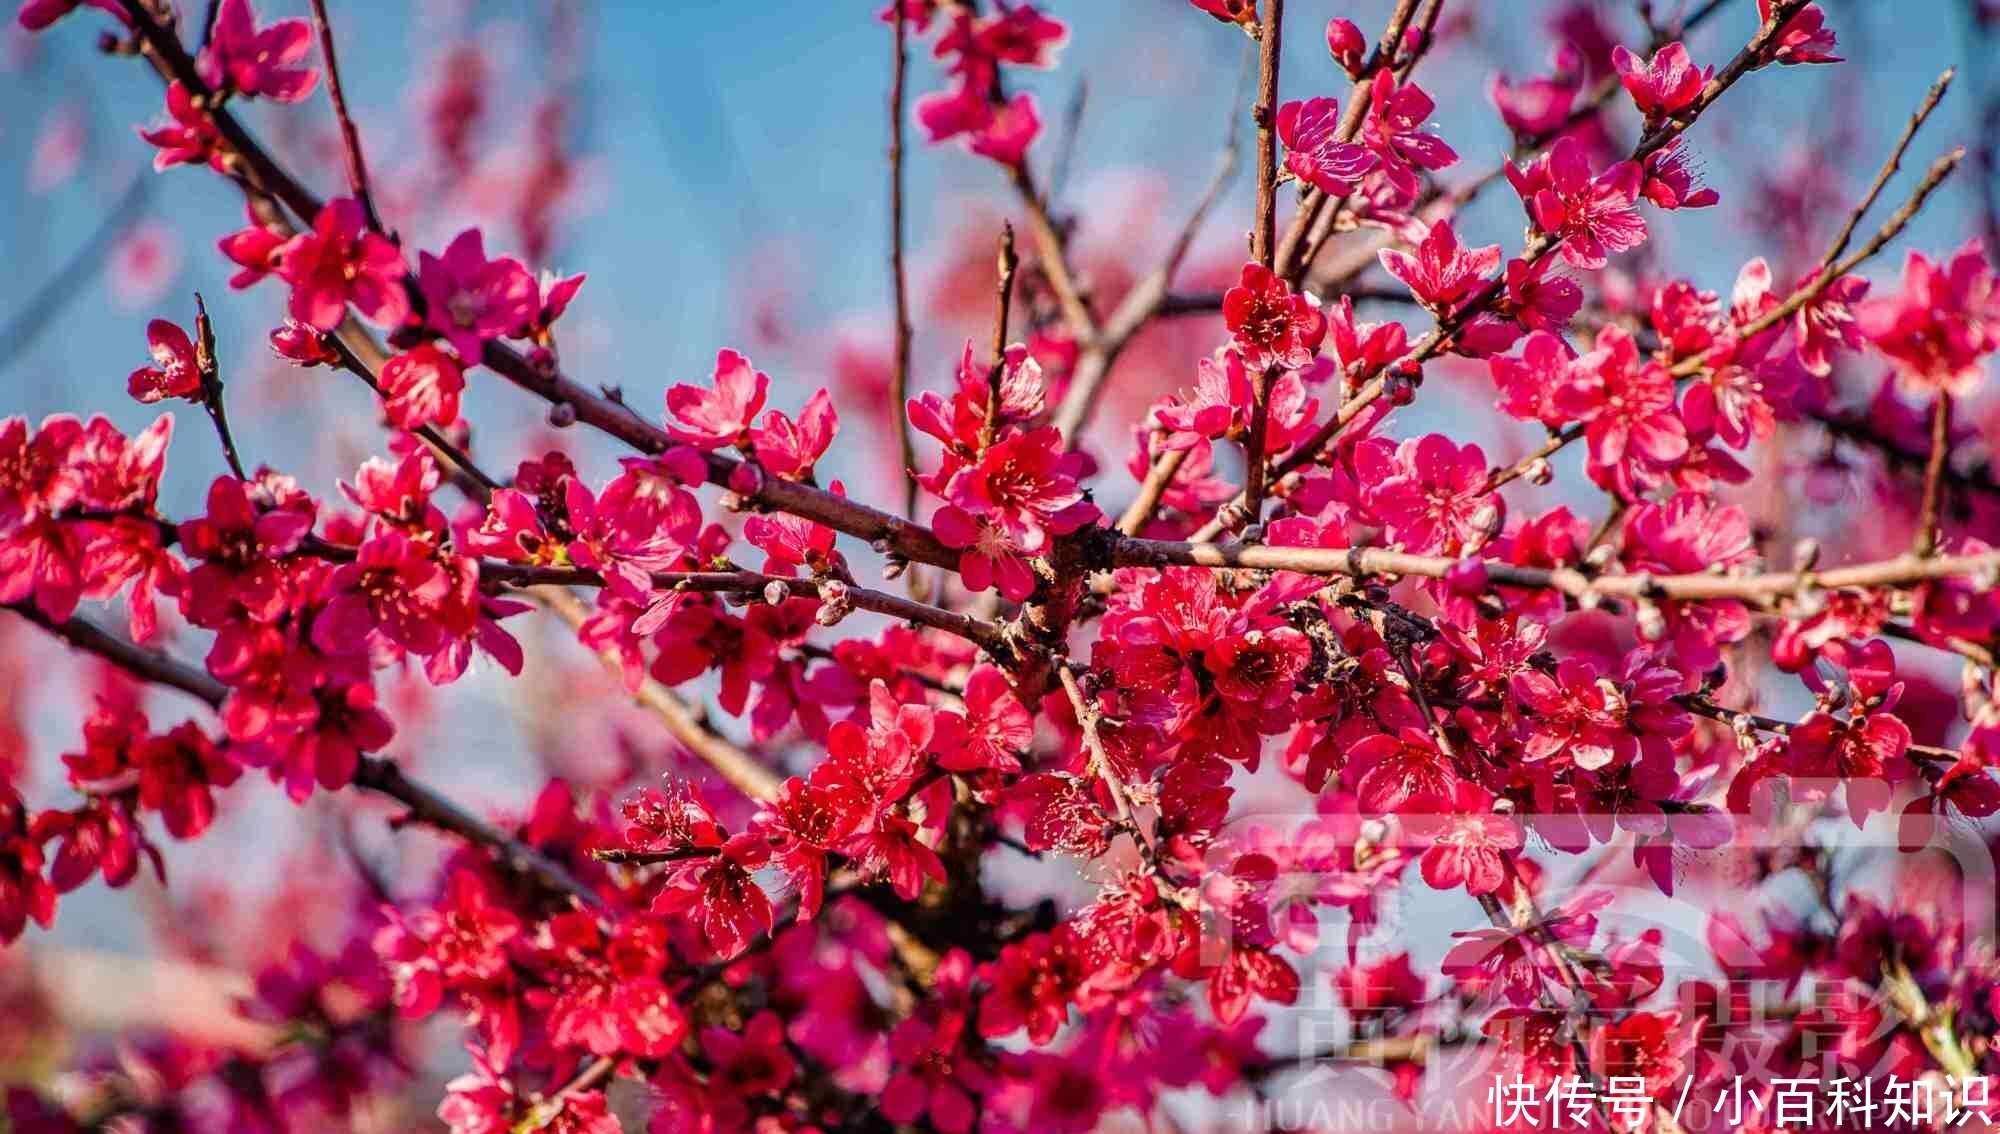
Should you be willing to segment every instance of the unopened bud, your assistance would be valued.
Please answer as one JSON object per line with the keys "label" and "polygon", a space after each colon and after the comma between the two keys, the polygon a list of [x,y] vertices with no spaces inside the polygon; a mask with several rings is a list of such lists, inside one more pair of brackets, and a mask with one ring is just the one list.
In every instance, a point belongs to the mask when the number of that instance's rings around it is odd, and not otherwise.
{"label": "unopened bud", "polygon": [[731,473],[727,484],[731,491],[746,497],[754,497],[762,491],[765,480],[764,473],[760,466],[748,462],[737,465]]}
{"label": "unopened bud", "polygon": [[577,414],[575,408],[571,403],[564,401],[559,401],[551,404],[547,417],[548,422],[552,427],[560,429],[572,426],[577,421]]}
{"label": "unopened bud", "polygon": [[763,589],[764,602],[773,606],[781,605],[789,594],[789,587],[783,582],[779,580],[770,580]]}
{"label": "unopened bud", "polygon": [[1484,561],[1476,557],[1459,561],[1446,570],[1444,580],[1448,589],[1455,595],[1466,598],[1473,598],[1485,593],[1489,585],[1488,572]]}
{"label": "unopened bud", "polygon": [[1479,532],[1484,539],[1492,539],[1499,535],[1504,521],[1504,509],[1498,496],[1494,496],[1481,505],[1470,518],[1470,525]]}
{"label": "unopened bud", "polygon": [[1385,378],[1384,393],[1393,406],[1407,406],[1415,399],[1415,383],[1402,374],[1391,374]]}
{"label": "unopened bud", "polygon": [[1524,477],[1536,486],[1545,486],[1552,482],[1553,470],[1549,461],[1544,458],[1535,458],[1527,467]]}
{"label": "unopened bud", "polygon": [[1363,33],[1353,21],[1343,18],[1335,18],[1329,21],[1326,30],[1326,40],[1331,58],[1352,78],[1357,78],[1362,67],[1367,45]]}

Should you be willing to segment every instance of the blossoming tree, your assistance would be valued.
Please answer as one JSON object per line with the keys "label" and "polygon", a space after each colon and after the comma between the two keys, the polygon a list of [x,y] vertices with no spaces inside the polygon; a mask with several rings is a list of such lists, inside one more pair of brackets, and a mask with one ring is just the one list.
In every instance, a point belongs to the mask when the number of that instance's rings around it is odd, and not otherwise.
{"label": "blossoming tree", "polygon": [[[237,289],[285,296],[268,344],[299,382],[364,382],[379,407],[378,448],[330,493],[240,456],[211,306],[250,300],[210,295],[131,327],[130,398],[182,409],[135,433],[69,414],[0,423],[0,586],[14,655],[45,633],[93,659],[52,795],[10,757],[0,775],[0,942],[28,949],[85,886],[125,887],[249,796],[388,800],[388,826],[445,848],[386,871],[346,838],[331,881],[288,877],[245,950],[184,927],[157,946],[192,986],[256,956],[241,1005],[132,1023],[111,1058],[36,1049],[65,1028],[32,984],[4,982],[6,1130],[302,1130],[447,1124],[452,1131],[1035,1131],[1335,1126],[1279,1101],[1383,1093],[1412,1129],[1443,1099],[1488,1092],[1461,1128],[1564,1117],[1583,1129],[1779,1129],[1787,1090],[1825,1127],[1924,1129],[1982,1111],[2000,1029],[1991,875],[1960,869],[1999,805],[1999,485],[1974,451],[2000,307],[1988,250],[1910,251],[1899,278],[1877,262],[1965,159],[1960,147],[1897,180],[1953,75],[1924,94],[1870,184],[1823,226],[1782,216],[1743,249],[1728,298],[1655,259],[1656,232],[1720,201],[1694,156],[1715,107],[1841,58],[1827,11],[1805,0],[1758,0],[1747,37],[1707,57],[1689,45],[1731,2],[1563,8],[1550,73],[1490,85],[1513,152],[1481,176],[1437,130],[1423,64],[1499,5],[1398,0],[1378,35],[1336,15],[1302,69],[1300,0],[1195,0],[1158,9],[1255,54],[1222,171],[1148,264],[1092,257],[1039,162],[1052,131],[1019,72],[1057,67],[1065,22],[1026,0],[896,0],[877,15],[888,100],[893,335],[877,381],[799,392],[732,348],[653,409],[567,364],[560,349],[586,278],[538,272],[566,162],[543,121],[514,256],[476,226],[431,249],[403,238],[348,107],[327,0],[303,18],[267,18],[245,0],[27,0],[18,23],[48,37],[96,24],[105,50],[157,73],[162,110],[137,133],[160,176],[220,178],[242,196],[247,223],[212,237]],[[459,758],[405,748],[409,720],[460,680],[564,665],[539,652],[596,661],[645,714],[626,735],[671,741],[674,759],[547,781],[523,809],[488,815],[419,778]],[[959,303],[982,323],[937,389],[918,370],[904,244],[905,126],[995,168],[1019,222],[960,234]],[[338,133],[337,187],[319,186],[246,124],[253,103],[324,116]],[[441,169],[470,169],[477,65],[462,58],[425,110]],[[900,479],[876,495],[821,475],[846,419],[894,438]],[[1695,949],[1614,919],[1620,896],[1676,894],[1705,892]],[[1190,256],[1249,158],[1248,237],[1205,267]],[[1936,1113],[1846,1112],[1848,1086],[1885,1080],[1937,1091]],[[173,515],[160,502],[170,451],[215,475],[199,507]],[[528,447],[467,420],[510,397],[548,415]],[[1463,209],[1512,192],[1522,235],[1483,245]],[[1865,856],[1835,853],[1829,830],[1888,831]],[[1799,504],[1846,495],[1870,507],[1811,524]],[[615,475],[582,472],[588,444],[616,446]],[[1737,1116],[1685,1108],[1729,1085]]]}

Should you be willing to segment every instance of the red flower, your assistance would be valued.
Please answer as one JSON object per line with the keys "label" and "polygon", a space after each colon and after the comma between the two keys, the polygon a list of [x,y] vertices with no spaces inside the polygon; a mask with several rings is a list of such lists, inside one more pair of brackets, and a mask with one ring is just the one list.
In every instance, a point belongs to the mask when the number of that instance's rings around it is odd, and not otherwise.
{"label": "red flower", "polygon": [[1516,86],[1502,74],[1495,74],[1489,85],[1488,94],[1509,130],[1517,137],[1540,137],[1552,134],[1561,128],[1569,119],[1578,91],[1574,77],[1563,75],[1531,77]]}
{"label": "red flower", "polygon": [[1719,202],[1719,195],[1715,189],[1699,184],[1699,178],[1689,163],[1688,152],[1679,137],[1645,158],[1642,194],[1652,203],[1663,210],[1694,209],[1711,207]]}
{"label": "red flower", "polygon": [[1257,371],[1278,367],[1294,369],[1309,365],[1327,333],[1326,316],[1304,296],[1293,294],[1285,282],[1261,264],[1245,263],[1238,284],[1223,295],[1223,315],[1246,368]]}
{"label": "red flower", "polygon": [[291,238],[278,228],[261,223],[253,212],[246,227],[220,239],[218,249],[241,269],[228,281],[232,289],[242,289],[253,285],[279,269],[279,257]]}
{"label": "red flower", "polygon": [[1419,303],[1434,311],[1449,311],[1489,283],[1486,277],[1500,262],[1499,245],[1468,249],[1460,245],[1449,221],[1441,220],[1429,228],[1415,255],[1387,247],[1377,254],[1384,269],[1408,286]]}
{"label": "red flower", "polygon": [[1413,198],[1419,189],[1417,169],[1435,171],[1449,167],[1459,159],[1455,151],[1439,137],[1422,130],[1436,108],[1433,100],[1413,82],[1399,85],[1391,67],[1376,73],[1369,95],[1369,108],[1362,129],[1362,142],[1380,158],[1383,174],[1404,198]]}
{"label": "red flower", "polygon": [[1595,350],[1570,366],[1570,382],[1554,390],[1553,408],[1567,419],[1585,422],[1589,453],[1588,470],[1594,482],[1630,500],[1637,499],[1642,489],[1656,484],[1690,451],[1686,428],[1675,407],[1675,382],[1668,369],[1652,358],[1641,361],[1633,337],[1613,324],[1600,330]]}
{"label": "red flower", "polygon": [[1257,20],[1256,0],[1190,0],[1194,7],[1225,23],[1233,23],[1246,28],[1255,27]]}
{"label": "red flower", "polygon": [[459,362],[449,354],[430,344],[421,344],[392,358],[382,366],[380,377],[384,409],[390,423],[400,429],[415,429],[424,425],[449,425],[458,419],[460,395],[465,385]]}
{"label": "red flower", "polygon": [[194,345],[184,330],[168,320],[155,320],[149,322],[147,336],[154,365],[134,370],[128,378],[128,392],[141,403],[152,403],[171,397],[197,399],[202,391],[202,378],[196,359]]}
{"label": "red flower", "polygon": [[666,395],[667,411],[682,424],[668,423],[668,431],[678,440],[704,450],[747,444],[753,421],[764,404],[770,378],[766,374],[754,370],[748,359],[730,349],[718,352],[711,389],[681,383],[671,388]]}
{"label": "red flower", "polygon": [[678,1047],[687,1030],[687,1018],[660,977],[668,961],[666,931],[657,923],[637,918],[621,919],[608,939],[594,916],[579,911],[554,915],[543,924],[533,945],[538,955],[534,962],[547,985],[526,991],[526,1003],[546,1014],[547,1041],[556,1047],[587,1051],[604,1059],[628,1053],[645,1058],[664,1058]]}
{"label": "red flower", "polygon": [[1441,434],[1431,434],[1401,443],[1391,460],[1386,449],[1378,445],[1365,446],[1356,453],[1357,473],[1374,486],[1368,498],[1370,507],[1383,522],[1389,539],[1413,552],[1457,554],[1498,531],[1500,497],[1485,490],[1489,472],[1483,452],[1477,444],[1457,445]]}
{"label": "red flower", "polygon": [[1538,228],[1558,240],[1565,260],[1576,269],[1604,268],[1609,256],[1640,246],[1647,237],[1646,225],[1634,206],[1643,180],[1640,166],[1630,161],[1619,163],[1592,179],[1584,146],[1573,138],[1563,137],[1539,160],[1524,168],[1507,164],[1505,171]]}
{"label": "red flower", "polygon": [[[1787,20],[1766,45],[1765,54],[1767,59],[1783,65],[1839,63],[1843,59],[1831,53],[1837,45],[1835,33],[1824,25],[1824,11],[1816,4],[1808,4]],[[1757,0],[1760,24],[1770,21],[1773,8],[1773,0]]]}
{"label": "red flower", "polygon": [[528,326],[537,316],[540,299],[536,280],[519,261],[510,257],[486,258],[480,229],[464,229],[447,247],[441,256],[422,251],[419,255],[419,287],[424,297],[426,323],[446,338],[461,361],[469,365],[481,360],[484,343]]}
{"label": "red flower", "polygon": [[198,838],[211,824],[215,815],[214,789],[234,784],[241,772],[237,762],[197,726],[188,721],[161,735],[146,738],[132,750],[131,761],[138,774],[138,799],[142,807],[160,812],[167,830],[178,839]]}
{"label": "red flower", "polygon": [[740,1034],[721,1027],[704,1028],[701,1034],[704,1053],[714,1066],[709,1079],[710,1088],[719,1088],[725,1099],[736,1100],[777,1095],[789,1085],[798,1069],[787,1045],[783,1022],[776,1013],[766,1010],[751,1018]]}
{"label": "red flower", "polygon": [[198,60],[204,80],[212,87],[235,92],[246,97],[266,96],[281,102],[298,102],[312,92],[319,76],[314,69],[296,67],[312,49],[312,32],[305,20],[294,19],[281,20],[261,28],[256,26],[256,15],[247,0],[222,0],[208,44]]}
{"label": "red flower", "polygon": [[179,594],[182,614],[197,625],[215,629],[241,614],[265,623],[279,618],[290,600],[285,558],[301,546],[314,523],[315,503],[286,479],[268,475],[254,483],[228,476],[218,477],[209,488],[206,515],[181,522],[177,535],[189,558],[199,560]]}
{"label": "red flower", "polygon": [[1650,121],[1671,116],[1685,109],[1695,101],[1714,73],[1713,67],[1698,69],[1694,66],[1685,45],[1676,41],[1659,50],[1650,61],[1645,62],[1621,45],[1613,48],[1612,59],[1625,89],[1631,94],[1635,105]]}
{"label": "red flower", "polygon": [[1458,777],[1448,757],[1439,749],[1428,731],[1419,725],[1402,725],[1394,731],[1364,736],[1347,747],[1347,774],[1353,778],[1358,803],[1364,811],[1378,814],[1403,810],[1422,811],[1449,810],[1458,786]]}
{"label": "red flower", "polygon": [[313,622],[313,644],[328,655],[360,654],[377,636],[422,657],[440,650],[451,635],[445,607],[453,595],[454,584],[427,546],[395,528],[384,529],[359,547],[353,562],[340,564],[326,580],[327,603]]}
{"label": "red flower", "polygon": [[1906,261],[1902,294],[1868,302],[1860,308],[1860,328],[1871,344],[1894,364],[1900,385],[1916,394],[1969,394],[1984,375],[1983,359],[2000,348],[2000,288],[1978,240],[1968,242],[1941,265],[1912,249]]}
{"label": "red flower", "polygon": [[169,123],[149,128],[141,127],[138,132],[142,139],[159,149],[153,160],[154,170],[161,171],[180,164],[206,163],[220,173],[224,171],[220,136],[205,110],[195,105],[185,86],[178,80],[167,87],[165,107],[170,119]]}
{"label": "red flower", "polygon": [[506,990],[513,983],[509,947],[524,931],[519,917],[494,902],[480,875],[462,867],[452,873],[439,904],[404,913],[392,906],[384,909],[389,922],[376,932],[372,944],[394,978],[397,1007],[406,1018],[423,1018],[436,1010],[446,991],[486,993]]}
{"label": "red flower", "polygon": [[367,230],[363,209],[353,198],[337,198],[324,204],[310,229],[293,237],[278,251],[277,273],[292,286],[288,313],[295,319],[325,332],[337,329],[350,303],[365,317],[385,328],[399,327],[410,315],[410,303],[405,282],[406,269],[400,250],[389,239]]}
{"label": "red flower", "polygon": [[1379,158],[1365,146],[1341,140],[1338,135],[1340,116],[1337,99],[1315,98],[1310,100],[1288,102],[1278,109],[1275,127],[1287,151],[1285,166],[1302,182],[1312,186],[1332,197],[1343,197],[1353,193],[1362,177],[1379,164]]}
{"label": "red flower", "polygon": [[1434,889],[1447,890],[1462,886],[1475,897],[1493,893],[1508,881],[1504,856],[1520,849],[1524,835],[1514,819],[1492,813],[1493,796],[1475,785],[1460,781],[1449,810],[1435,814],[1413,816],[1408,825],[1413,834],[1431,839],[1419,862],[1423,879]]}
{"label": "red flower", "polygon": [[56,888],[42,875],[43,861],[42,841],[31,829],[25,805],[9,786],[0,783],[0,944],[10,944],[19,937],[29,918],[46,928],[53,920],[57,899]]}
{"label": "red flower", "polygon": [[727,960],[741,954],[751,942],[770,931],[773,916],[770,900],[751,875],[770,859],[769,844],[756,834],[743,834],[730,839],[714,855],[674,865],[652,904],[653,913],[664,915],[689,915],[717,956]]}
{"label": "red flower", "polygon": [[796,422],[777,410],[767,412],[762,426],[751,430],[751,448],[758,463],[768,474],[789,479],[805,479],[811,476],[816,463],[830,447],[838,431],[838,417],[827,389],[821,388],[807,401]]}
{"label": "red flower", "polygon": [[123,23],[128,19],[119,0],[23,0],[17,16],[20,26],[30,32],[42,30],[78,8],[86,5],[111,13]]}

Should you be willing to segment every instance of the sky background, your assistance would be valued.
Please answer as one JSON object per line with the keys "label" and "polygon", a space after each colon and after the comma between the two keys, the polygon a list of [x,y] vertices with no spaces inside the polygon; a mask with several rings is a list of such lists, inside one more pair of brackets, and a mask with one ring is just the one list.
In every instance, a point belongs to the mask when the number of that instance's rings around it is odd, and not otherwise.
{"label": "sky background", "polygon": [[[548,5],[332,1],[344,74],[389,219],[412,246],[435,249],[506,193],[510,167],[498,164],[480,192],[444,202],[412,194],[425,151],[415,114],[450,42],[478,42],[494,75],[488,140],[506,154],[547,82],[573,68],[582,181],[547,267],[590,274],[562,329],[566,370],[587,383],[618,383],[639,411],[656,416],[666,385],[705,380],[718,347],[743,346],[775,379],[771,405],[791,410],[834,375],[844,350],[888,341],[886,118],[889,31],[872,18],[880,0],[780,3],[673,0],[558,4],[577,27],[577,54],[550,51]],[[143,173],[152,152],[132,132],[159,113],[160,89],[146,66],[94,51],[99,14],[85,12],[35,40],[0,32],[0,328],[0,415],[103,412],[133,430],[157,414],[124,396],[125,374],[145,360],[145,322],[156,315],[191,323],[193,290],[204,292],[220,333],[239,440],[247,460],[284,467],[321,494],[382,443],[364,392],[344,377],[272,367],[262,336],[281,316],[280,289],[232,293],[214,239],[242,224],[241,198],[228,183],[194,170]],[[1971,63],[1884,199],[1898,202],[1921,167],[1954,142],[1971,142],[1978,81],[2000,61],[1972,58],[1961,3],[1826,1],[1850,65],[1753,74],[1696,127],[1692,140],[1722,207],[1652,219],[1662,261],[1725,294],[1743,260],[1766,250],[1744,212],[1746,159],[1800,181],[1814,171],[1852,202],[1928,85],[1946,65]],[[1250,41],[1178,0],[1051,0],[1073,32],[1055,71],[1025,80],[1040,97],[1046,130],[1032,157],[1044,175],[1081,77],[1089,76],[1075,159],[1055,206],[1080,215],[1080,246],[1117,252],[1131,235],[1119,217],[1183,214],[1201,192],[1225,133]],[[986,256],[1007,200],[995,167],[952,146],[926,147],[912,127],[908,173],[911,273],[919,318],[916,384],[943,386],[968,326],[926,316],[956,256]],[[1484,89],[1496,68],[1519,78],[1546,69],[1545,4],[1452,2],[1479,26],[1443,45],[1418,75],[1439,102],[1436,124],[1464,159],[1445,179],[1484,170],[1504,154],[1508,141]],[[435,778],[475,800],[520,802],[537,727],[507,687],[482,671],[451,691],[448,715],[405,729],[404,745],[443,735],[473,759],[438,765]],[[1281,97],[1345,96],[1348,83],[1327,60],[1319,30],[1333,14],[1379,30],[1388,1],[1291,2]],[[141,288],[128,270],[86,271],[56,303],[47,289],[141,176],[151,178],[121,240],[128,253],[135,233],[178,266]],[[299,106],[253,108],[248,117],[269,143],[304,160],[320,192],[339,187],[328,104],[321,93]],[[524,455],[537,408],[489,374],[473,375],[466,405],[496,468]],[[1885,281],[1904,247],[1949,250],[1975,231],[1978,174],[1970,166],[1869,273]],[[199,413],[183,406],[162,502],[169,515],[185,515],[222,466]],[[828,467],[885,503],[888,443],[851,410]],[[133,934],[134,904],[83,895],[56,929],[60,940],[119,943]],[[1242,173],[1203,236],[1195,260],[1226,264],[1239,255],[1253,195]],[[33,692],[35,731],[45,757],[76,741],[74,685],[51,682]],[[1488,192],[1460,225],[1469,242],[1519,247],[1522,222],[1511,192]],[[1750,35],[1755,3],[1735,0],[1691,40],[1698,62],[1719,65]],[[1449,388],[1402,416],[1398,435],[1412,435],[1486,407]],[[197,870],[227,859],[242,878],[279,867],[221,839],[172,856]],[[246,829],[269,831],[291,811],[274,791],[236,789]],[[945,84],[925,45],[912,44],[911,98]],[[1806,140],[1832,138],[1831,169],[1801,167]],[[1128,376],[1159,389],[1192,381],[1192,354],[1181,372]],[[489,252],[512,252],[517,241],[504,222],[489,228]],[[1606,8],[1629,40],[1641,34],[1628,3]],[[305,0],[262,0],[265,16],[306,14]],[[594,440],[570,436],[605,470],[611,451]],[[1113,421],[1100,440],[1121,440],[1128,423]]]}

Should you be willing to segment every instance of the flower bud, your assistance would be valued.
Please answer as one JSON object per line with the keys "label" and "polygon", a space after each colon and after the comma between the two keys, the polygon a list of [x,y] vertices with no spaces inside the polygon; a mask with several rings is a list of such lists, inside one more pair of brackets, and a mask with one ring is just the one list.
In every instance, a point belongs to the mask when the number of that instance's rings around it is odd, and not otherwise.
{"label": "flower bud", "polygon": [[1539,486],[1545,486],[1552,482],[1553,470],[1549,461],[1544,458],[1537,458],[1530,462],[1526,469],[1525,476],[1532,484]]}
{"label": "flower bud", "polygon": [[576,409],[570,402],[560,401],[551,404],[547,417],[548,422],[551,427],[559,429],[567,428],[575,424],[577,417]]}
{"label": "flower bud", "polygon": [[1443,577],[1446,585],[1452,594],[1466,598],[1476,597],[1488,590],[1489,580],[1486,565],[1482,559],[1469,558],[1457,562],[1447,569]]}
{"label": "flower bud", "polygon": [[763,598],[768,605],[777,606],[782,604],[789,595],[789,587],[783,582],[779,580],[772,580],[767,582],[763,590]]}
{"label": "flower bud", "polygon": [[1637,610],[1638,633],[1642,639],[1649,642],[1659,642],[1665,637],[1666,631],[1664,616],[1657,605],[1643,600]]}
{"label": "flower bud", "polygon": [[1353,21],[1343,18],[1331,19],[1326,28],[1326,41],[1331,57],[1351,78],[1359,76],[1367,46],[1364,35]]}
{"label": "flower bud", "polygon": [[746,497],[754,497],[764,488],[764,473],[760,466],[747,462],[738,465],[730,474],[728,486],[731,491]]}

